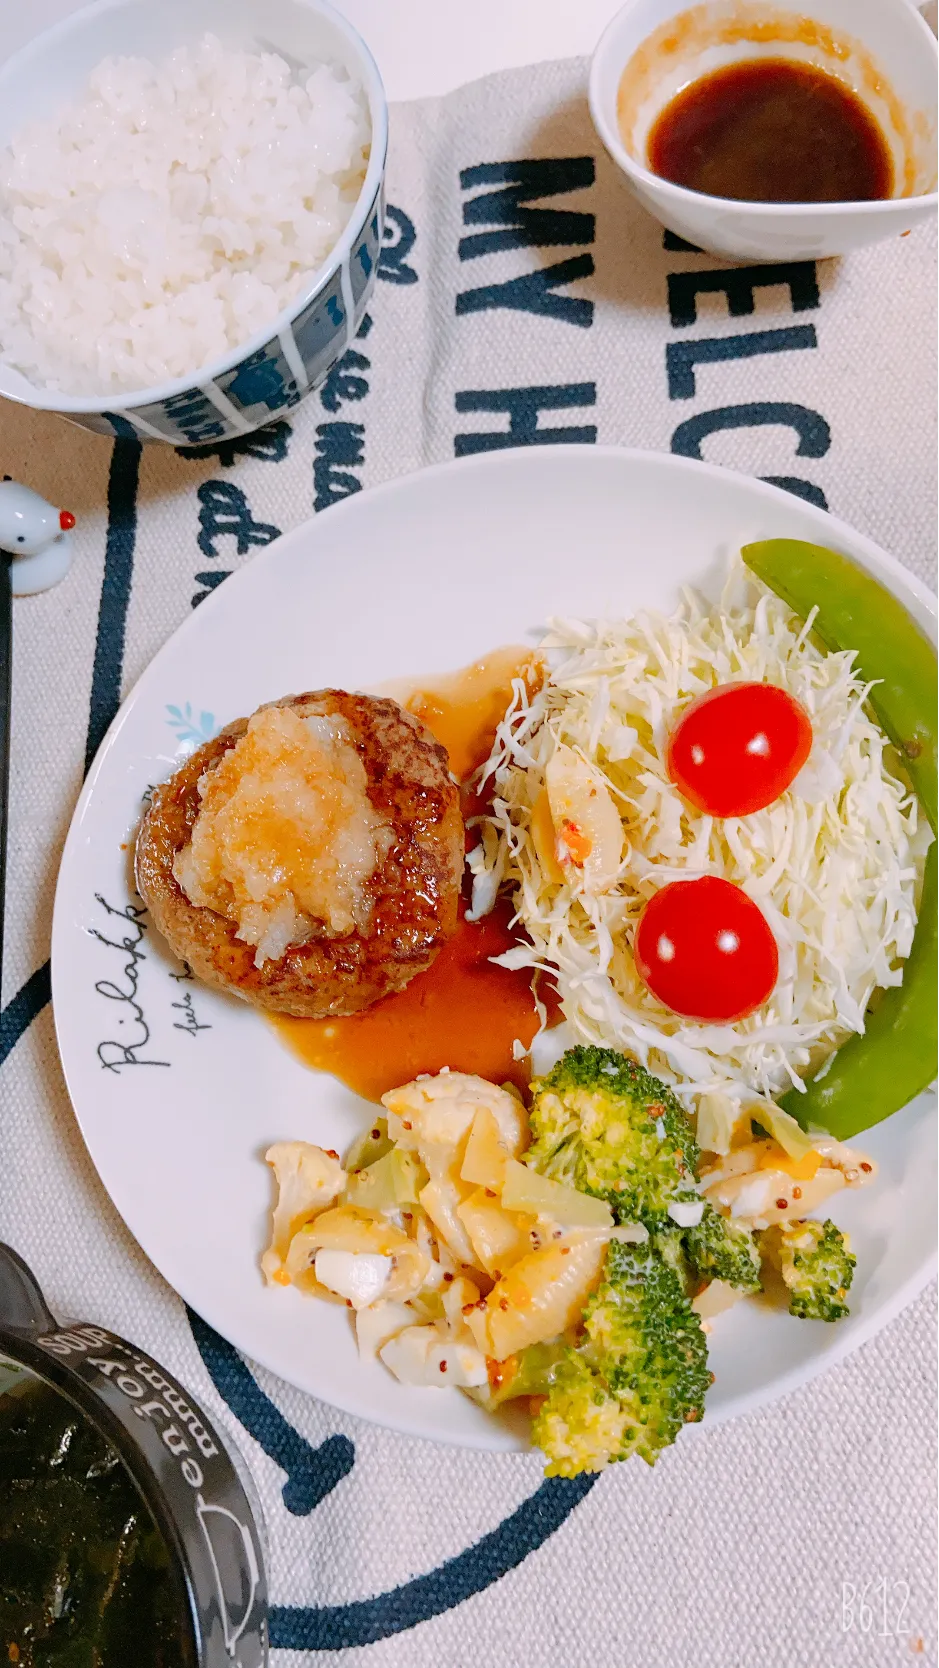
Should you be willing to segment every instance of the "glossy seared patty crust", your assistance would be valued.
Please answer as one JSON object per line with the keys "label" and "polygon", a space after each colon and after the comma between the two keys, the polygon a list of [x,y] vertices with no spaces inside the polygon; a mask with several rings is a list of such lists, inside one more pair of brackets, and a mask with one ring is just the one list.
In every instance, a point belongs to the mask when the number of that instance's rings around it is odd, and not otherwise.
{"label": "glossy seared patty crust", "polygon": [[400,989],[428,967],[455,930],[464,854],[464,836],[458,789],[450,777],[448,755],[420,722],[391,699],[327,690],[289,697],[270,705],[295,709],[299,715],[327,715],[341,719],[365,770],[369,802],[391,828],[392,843],[366,883],[371,903],[369,927],[336,937],[315,929],[306,941],[256,967],[253,947],[237,937],[238,921],[191,902],[174,875],[174,861],[188,844],[201,804],[199,783],[246,734],[248,719],[237,720],[200,748],[170,780],[153,791],[136,843],[136,884],[155,924],[180,959],[203,981],[267,1009],[312,1019],[351,1014]]}

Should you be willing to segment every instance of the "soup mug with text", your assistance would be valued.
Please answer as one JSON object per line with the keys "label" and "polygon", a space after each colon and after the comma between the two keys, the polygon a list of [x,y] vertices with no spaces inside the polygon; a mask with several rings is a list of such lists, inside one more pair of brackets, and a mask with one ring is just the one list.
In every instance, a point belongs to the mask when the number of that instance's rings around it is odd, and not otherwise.
{"label": "soup mug with text", "polygon": [[[43,1390],[42,1415],[49,1420],[49,1396],[66,1407],[62,1447],[35,1449],[29,1439],[28,1399],[0,1427],[7,1434],[4,1477],[17,1479],[17,1497],[29,1535],[45,1522],[53,1540],[27,1554],[4,1583],[6,1606],[0,1620],[2,1662],[17,1662],[33,1623],[23,1615],[36,1610],[45,1588],[64,1606],[46,1616],[41,1637],[58,1662],[62,1645],[71,1662],[124,1661],[112,1633],[114,1597],[125,1624],[142,1599],[138,1578],[163,1587],[159,1640],[143,1636],[134,1663],[171,1662],[173,1668],[266,1668],[268,1661],[267,1540],[254,1483],[229,1435],[225,1441],[187,1389],[144,1351],[95,1324],[55,1320],[29,1267],[11,1247],[0,1243],[0,1402]],[[120,1540],[123,1503],[110,1489],[95,1493],[94,1478],[108,1476],[120,1460],[130,1488],[150,1511],[150,1530],[142,1513],[132,1519],[145,1545]],[[88,1516],[76,1510],[76,1494],[91,1484]],[[66,1537],[56,1548],[56,1515],[67,1513]],[[52,1501],[46,1512],[29,1514],[29,1500]],[[111,1563],[125,1575],[107,1587],[104,1581]],[[35,1561],[31,1579],[22,1591],[27,1556]],[[81,1481],[81,1468],[96,1451],[99,1456]],[[152,1544],[154,1529],[165,1550],[161,1557]]]}
{"label": "soup mug with text", "polygon": [[[669,229],[710,252],[736,259],[769,261],[811,259],[840,254],[905,232],[936,211],[937,43],[912,0],[812,0],[810,14],[760,0],[709,0],[690,8],[680,0],[627,0],[600,40],[592,61],[589,89],[591,114],[604,144],[644,206]],[[893,162],[893,195],[879,200],[807,203],[752,202],[704,195],[652,173],[648,160],[648,135],[661,110],[688,84],[729,64],[762,59],[786,59],[820,68],[837,77],[861,99],[881,129]]]}

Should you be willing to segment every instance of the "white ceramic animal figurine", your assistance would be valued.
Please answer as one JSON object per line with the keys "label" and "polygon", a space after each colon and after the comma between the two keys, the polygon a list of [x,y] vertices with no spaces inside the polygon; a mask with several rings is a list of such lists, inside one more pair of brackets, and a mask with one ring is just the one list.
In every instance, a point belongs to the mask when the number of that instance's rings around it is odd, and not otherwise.
{"label": "white ceramic animal figurine", "polygon": [[70,511],[57,509],[32,490],[6,477],[0,484],[0,550],[9,552],[14,558],[10,568],[13,595],[30,595],[49,588],[63,578],[72,561],[72,542],[69,535],[76,519]]}

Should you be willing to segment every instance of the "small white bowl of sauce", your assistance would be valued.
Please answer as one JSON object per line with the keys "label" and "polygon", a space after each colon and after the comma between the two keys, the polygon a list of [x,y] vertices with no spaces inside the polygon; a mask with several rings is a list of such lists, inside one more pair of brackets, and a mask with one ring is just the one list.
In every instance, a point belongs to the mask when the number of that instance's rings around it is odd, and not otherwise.
{"label": "small white bowl of sauce", "polygon": [[743,260],[812,259],[844,253],[904,232],[936,211],[937,43],[912,0],[811,0],[810,15],[761,0],[708,0],[689,9],[681,0],[628,0],[602,36],[592,60],[589,93],[592,116],[606,148],[643,204],[670,230],[709,252]]}

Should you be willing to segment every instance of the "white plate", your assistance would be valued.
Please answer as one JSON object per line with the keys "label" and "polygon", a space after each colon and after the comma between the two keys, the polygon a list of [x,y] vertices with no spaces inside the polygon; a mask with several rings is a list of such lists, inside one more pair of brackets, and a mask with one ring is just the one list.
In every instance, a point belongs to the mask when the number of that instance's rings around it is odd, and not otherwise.
{"label": "white plate", "polygon": [[[760,536],[793,536],[835,545],[886,580],[934,637],[933,603],[920,582],[839,521],[786,493],[734,473],[664,455],[577,446],[490,454],[435,468],[347,500],[264,550],[201,606],[156,657],[124,705],[104,743],[79,802],[65,848],[55,904],[52,965],[55,1018],[68,1086],[88,1149],[118,1210],[158,1269],[195,1310],[250,1357],[329,1403],[408,1433],[484,1448],[516,1447],[524,1437],[490,1419],[457,1391],[404,1389],[382,1367],[359,1364],[346,1310],[262,1285],[257,1262],[267,1234],[272,1182],[261,1155],[275,1139],[306,1138],[342,1150],[370,1115],[364,1103],[330,1077],[309,1072],[288,1053],[259,1014],[197,985],[173,982],[180,968],[148,931],[138,949],[128,851],[147,786],[168,777],[190,749],[175,733],[171,709],[191,711],[195,725],[219,726],[285,693],[331,685],[352,688],[458,668],[497,645],[536,639],[549,614],[598,615],[673,605],[679,585],[691,582],[713,592],[728,554]],[[933,1265],[935,1183],[934,1103],[925,1094],[865,1140],[882,1167],[877,1186],[844,1201],[837,1217],[851,1232],[858,1258],[850,1319],[829,1328],[743,1304],[714,1328],[708,1421],[727,1418],[807,1379],[883,1326],[923,1285]],[[186,1033],[186,997],[204,1031]]]}

